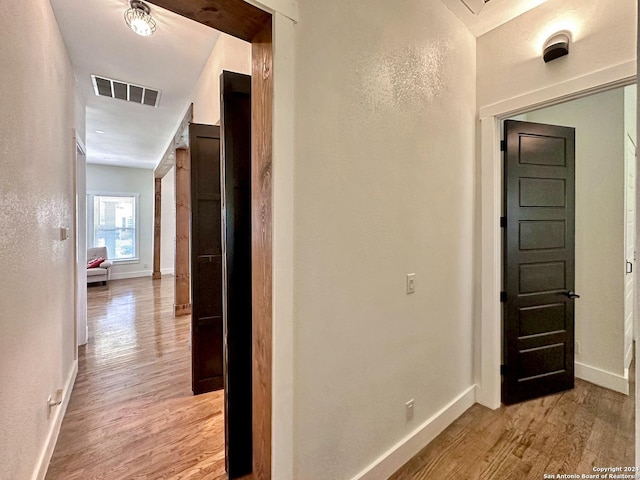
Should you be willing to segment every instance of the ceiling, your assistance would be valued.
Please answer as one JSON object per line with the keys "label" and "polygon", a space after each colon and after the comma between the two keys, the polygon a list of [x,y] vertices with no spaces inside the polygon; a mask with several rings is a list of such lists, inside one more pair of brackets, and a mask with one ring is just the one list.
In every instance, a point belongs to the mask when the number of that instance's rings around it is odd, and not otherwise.
{"label": "ceiling", "polygon": [[[464,23],[474,36],[478,37],[546,2],[548,0],[442,0],[445,5]],[[474,14],[472,10],[478,12]]]}
{"label": "ceiling", "polygon": [[[194,87],[220,32],[150,4],[152,15],[157,23],[157,30],[151,37],[140,37],[129,30],[123,19],[124,11],[129,7],[128,0],[50,0],[70,57],[81,93],[86,102],[86,134],[87,162],[92,163],[153,169],[163,156],[189,104]],[[484,0],[442,0],[475,36],[479,36],[541,4],[547,0],[491,0],[484,4]],[[91,78],[92,74],[161,91],[158,106],[152,107],[95,95]],[[478,15],[470,10],[480,10]]]}
{"label": "ceiling", "polygon": [[[92,163],[153,169],[161,159],[188,107],[194,87],[219,35],[215,30],[150,4],[151,13],[157,24],[157,30],[151,37],[142,37],[135,34],[125,24],[123,15],[129,5],[127,0],[50,0],[76,75],[78,87],[86,100],[86,136],[87,162]],[[91,78],[92,74],[161,91],[158,106],[153,107],[95,95]]]}

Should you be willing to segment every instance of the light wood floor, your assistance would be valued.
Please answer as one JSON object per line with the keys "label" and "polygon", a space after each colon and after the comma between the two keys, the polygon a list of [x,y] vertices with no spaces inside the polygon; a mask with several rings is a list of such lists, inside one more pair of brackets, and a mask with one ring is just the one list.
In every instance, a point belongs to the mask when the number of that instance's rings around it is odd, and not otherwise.
{"label": "light wood floor", "polygon": [[212,480],[224,479],[224,433],[222,393],[218,392],[193,397],[190,384],[189,316],[173,318],[173,276],[153,281],[149,278],[110,281],[108,286],[88,287],[89,343],[79,351],[79,372],[46,479],[51,480],[195,479]]}
{"label": "light wood floor", "polygon": [[[626,396],[577,379],[573,390],[493,411],[476,404],[394,475],[391,480],[455,479],[460,480],[526,480],[543,479],[544,474],[593,474],[593,467],[634,466],[634,395]],[[635,385],[631,384],[631,392],[635,391]]]}
{"label": "light wood floor", "polygon": [[[88,288],[89,344],[80,349],[78,377],[47,476],[47,480],[143,480],[174,479],[207,480],[225,480],[222,399],[221,391],[193,397],[190,386],[189,316],[174,318],[172,313],[173,297],[172,276],[151,282],[149,278],[113,281],[108,285]],[[513,480],[542,479],[544,473],[590,473],[593,466],[633,466],[634,418],[634,399],[578,380],[575,390],[494,411],[475,405],[393,476],[391,480],[477,480]]]}

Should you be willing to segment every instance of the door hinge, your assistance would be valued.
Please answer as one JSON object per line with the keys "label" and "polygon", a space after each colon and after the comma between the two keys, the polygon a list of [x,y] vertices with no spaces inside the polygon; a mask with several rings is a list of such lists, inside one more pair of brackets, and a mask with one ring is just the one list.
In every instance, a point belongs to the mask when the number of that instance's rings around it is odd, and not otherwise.
{"label": "door hinge", "polygon": [[500,302],[502,303],[506,303],[507,301],[507,293],[505,291],[501,291],[503,292],[500,292]]}
{"label": "door hinge", "polygon": [[505,228],[507,223],[506,218],[507,217],[500,217],[500,226],[501,228]]}
{"label": "door hinge", "polygon": [[507,365],[500,365],[500,374],[503,375],[503,376],[508,374],[509,368]]}
{"label": "door hinge", "polygon": [[501,140],[500,143],[500,151],[506,151],[506,142],[505,140]]}

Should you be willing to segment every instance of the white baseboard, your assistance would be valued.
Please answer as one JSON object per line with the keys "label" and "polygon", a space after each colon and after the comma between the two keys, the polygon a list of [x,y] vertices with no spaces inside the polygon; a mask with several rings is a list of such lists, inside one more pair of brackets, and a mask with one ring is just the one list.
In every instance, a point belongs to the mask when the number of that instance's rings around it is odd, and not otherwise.
{"label": "white baseboard", "polygon": [[78,361],[74,360],[63,389],[62,403],[58,406],[52,408],[52,417],[50,420],[50,425],[46,440],[33,473],[32,480],[44,480],[57,441],[61,426],[71,395],[77,374],[78,370]]}
{"label": "white baseboard", "polygon": [[590,366],[576,362],[575,365],[575,376],[580,379],[587,381],[596,385],[628,395],[629,393],[629,387],[628,374],[623,376],[606,371]]}
{"label": "white baseboard", "polygon": [[476,385],[470,387],[411,433],[391,448],[359,474],[352,478],[352,480],[385,480],[411,459],[463,413],[475,403],[476,397]]}
{"label": "white baseboard", "polygon": [[161,275],[174,275],[174,268],[161,268]]}
{"label": "white baseboard", "polygon": [[110,279],[112,280],[127,279],[132,278],[147,277],[152,275],[152,270],[143,270],[141,271],[126,272],[118,273],[112,273]]}

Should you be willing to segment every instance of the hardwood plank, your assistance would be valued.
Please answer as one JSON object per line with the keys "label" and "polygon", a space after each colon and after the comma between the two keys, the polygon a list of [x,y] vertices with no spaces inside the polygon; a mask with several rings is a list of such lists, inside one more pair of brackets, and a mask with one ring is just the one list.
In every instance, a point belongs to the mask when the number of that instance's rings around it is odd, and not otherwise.
{"label": "hardwood plank", "polygon": [[161,275],[161,208],[162,192],[161,188],[162,182],[162,178],[154,178],[154,239],[153,248],[153,268],[152,279],[159,279]]}
{"label": "hardwood plank", "polygon": [[176,316],[191,314],[190,285],[190,183],[190,151],[186,149],[176,149],[176,180],[175,184],[176,206],[176,222],[175,281],[175,291],[174,312]]}
{"label": "hardwood plank", "polygon": [[225,33],[250,42],[263,30],[264,26],[271,23],[271,15],[260,9],[241,0],[150,0],[149,3],[157,5]]}
{"label": "hardwood plank", "polygon": [[[463,480],[511,480],[542,479],[544,474],[574,474],[593,473],[593,466],[634,466],[634,395],[626,396],[577,379],[575,389],[492,411],[477,404],[473,406],[392,476],[390,480],[426,480],[436,478],[453,478]],[[634,378],[633,368],[629,373]],[[631,384],[631,393],[636,390]]]}
{"label": "hardwood plank", "polygon": [[153,281],[147,278],[109,281],[108,286],[89,287],[88,295],[89,342],[79,353],[79,373],[46,479],[51,480],[84,480],[98,478],[105,480],[138,479],[163,479],[222,480],[227,478],[224,469],[224,428],[223,395],[221,391],[194,397],[191,392],[189,337],[190,316],[173,318],[173,277],[165,276]]}
{"label": "hardwood plank", "polygon": [[253,478],[257,480],[269,480],[271,475],[272,353],[272,177],[273,58],[271,23],[266,26],[252,41],[252,200],[252,306],[253,328],[253,440],[254,464]]}

